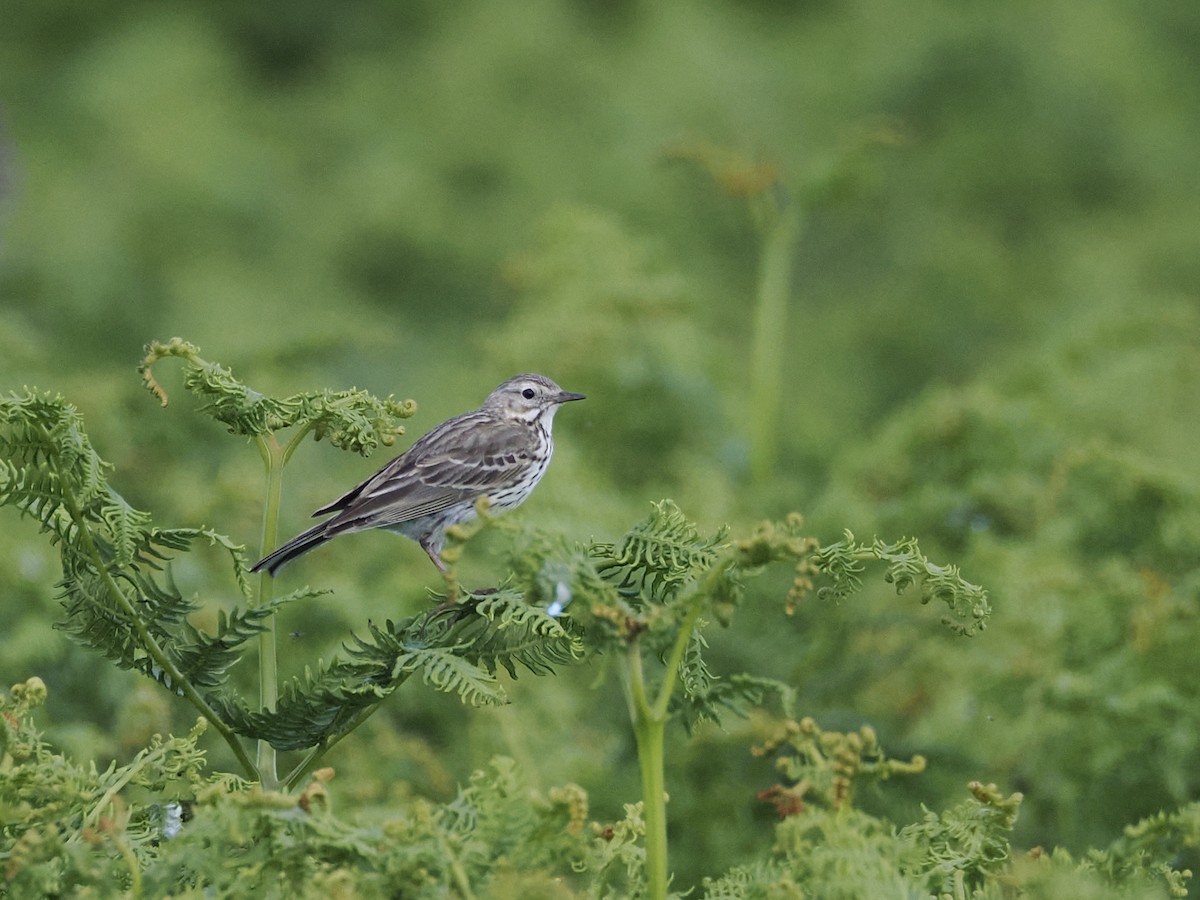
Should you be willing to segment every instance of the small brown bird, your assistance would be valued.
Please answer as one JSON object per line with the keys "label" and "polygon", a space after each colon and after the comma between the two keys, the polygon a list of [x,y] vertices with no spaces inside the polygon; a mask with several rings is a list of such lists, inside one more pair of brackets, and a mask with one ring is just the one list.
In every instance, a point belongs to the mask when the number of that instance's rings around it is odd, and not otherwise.
{"label": "small brown bird", "polygon": [[527,498],[546,471],[553,451],[552,421],[561,403],[585,399],[583,394],[564,391],[550,379],[536,374],[523,374],[507,380],[492,391],[479,409],[450,419],[435,427],[376,473],[334,501],[317,510],[314,515],[335,514],[303,532],[256,563],[251,571],[267,570],[273,575],[284,564],[337,536],[380,527],[417,541],[440,571],[447,571],[440,555],[447,527],[475,518],[477,499],[487,496],[492,510],[503,511],[517,507]]}

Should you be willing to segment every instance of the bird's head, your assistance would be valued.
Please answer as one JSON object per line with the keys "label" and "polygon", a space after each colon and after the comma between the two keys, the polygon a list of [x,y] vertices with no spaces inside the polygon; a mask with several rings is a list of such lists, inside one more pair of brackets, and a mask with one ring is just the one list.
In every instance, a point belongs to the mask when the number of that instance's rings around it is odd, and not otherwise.
{"label": "bird's head", "polygon": [[535,374],[524,374],[510,378],[492,391],[483,404],[483,408],[495,410],[508,417],[531,422],[540,418],[550,421],[560,404],[571,401],[585,399],[583,394],[565,391],[548,378]]}

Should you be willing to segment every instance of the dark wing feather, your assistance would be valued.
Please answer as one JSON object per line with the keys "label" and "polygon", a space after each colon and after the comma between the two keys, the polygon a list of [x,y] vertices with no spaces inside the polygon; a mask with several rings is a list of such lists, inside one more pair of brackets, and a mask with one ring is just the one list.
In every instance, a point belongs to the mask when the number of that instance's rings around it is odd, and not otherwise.
{"label": "dark wing feather", "polygon": [[500,419],[488,413],[477,411],[450,420],[427,434],[370,478],[317,512],[339,512],[326,523],[335,532],[396,525],[430,515],[509,483],[530,463],[532,445],[528,425]]}
{"label": "dark wing feather", "polygon": [[313,517],[350,508],[360,496],[369,495],[381,486],[390,482],[402,484],[410,477],[416,461],[420,459],[431,449],[447,442],[447,435],[470,430],[469,424],[487,418],[478,410],[449,419],[416,441],[405,452],[391,460],[379,470],[335,500],[314,511]]}
{"label": "dark wing feather", "polygon": [[314,511],[313,517],[324,515],[346,509],[367,489],[374,484],[392,477],[403,468],[406,458],[413,448],[393,459],[377,472],[355,486],[335,500]]}

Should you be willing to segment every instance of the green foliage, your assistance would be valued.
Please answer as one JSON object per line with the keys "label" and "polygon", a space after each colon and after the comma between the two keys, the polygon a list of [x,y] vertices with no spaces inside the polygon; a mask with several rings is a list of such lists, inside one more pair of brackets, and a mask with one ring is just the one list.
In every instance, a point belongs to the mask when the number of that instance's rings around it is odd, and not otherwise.
{"label": "green foliage", "polygon": [[251,610],[217,611],[217,621],[213,635],[207,634],[185,620],[180,624],[186,638],[175,652],[177,667],[182,678],[201,689],[214,690],[224,685],[230,668],[240,660],[243,644],[263,631],[262,620],[275,614],[279,607],[293,599],[291,596]]}
{"label": "green foliage", "polygon": [[169,553],[187,550],[201,537],[228,550],[239,589],[247,586],[241,548],[227,538],[207,529],[163,529],[153,526],[149,514],[132,509],[109,484],[105,474],[112,468],[93,451],[76,410],[59,397],[29,393],[0,400],[0,450],[4,456],[4,479],[0,486],[0,501],[35,519],[59,550],[62,566],[63,630],[81,644],[99,652],[122,667],[134,669],[187,698],[204,716],[212,713],[196,688],[222,684],[243,643],[261,630],[261,622],[274,612],[269,605],[246,611],[235,610],[222,621],[216,636],[205,635],[184,620],[200,605],[183,597],[161,568]]}
{"label": "green foliage", "polygon": [[[14,2],[0,31],[0,364],[9,388],[35,383],[61,389],[87,417],[91,440],[118,468],[120,494],[159,523],[215,523],[240,542],[258,538],[256,461],[226,451],[222,427],[150,410],[126,371],[148,334],[184,334],[280,390],[273,404],[310,385],[368,384],[418,391],[433,420],[468,407],[491,382],[532,367],[602,400],[561,424],[555,464],[522,517],[546,527],[566,546],[512,581],[545,608],[568,598],[573,635],[597,596],[604,611],[632,604],[580,563],[588,535],[620,536],[652,497],[673,496],[704,534],[805,508],[813,535],[917,535],[930,560],[955,562],[997,602],[982,642],[933,630],[866,571],[861,593],[834,610],[812,592],[835,581],[798,552],[790,622],[775,617],[789,561],[755,575],[735,565],[699,618],[714,625],[686,643],[669,712],[696,735],[669,740],[675,887],[748,859],[767,826],[749,807],[740,747],[754,726],[706,699],[747,670],[793,687],[798,708],[851,733],[867,719],[898,748],[933,760],[928,776],[895,783],[872,801],[900,824],[920,802],[941,811],[976,777],[1026,792],[1013,844],[1056,849],[1013,853],[1011,888],[989,881],[987,896],[1110,897],[1123,890],[1075,864],[1125,825],[1198,796],[1196,476],[1200,468],[1196,166],[1199,5],[1167,0],[1123,3],[903,4],[886,1],[648,5],[540,0],[502,13],[488,4],[295,5]],[[546,683],[523,678],[508,709],[468,711],[432,691],[410,690],[337,750],[340,782],[364,811],[405,803],[408,776],[432,759],[450,783],[502,746],[549,778],[587,784],[599,809],[619,811],[629,798],[632,750],[608,725],[622,714],[620,690],[584,691],[581,671]],[[152,685],[45,627],[60,615],[57,554],[16,515],[0,514],[0,662],[9,681],[40,671],[53,686],[54,738],[83,758],[136,749],[123,722]],[[291,673],[337,653],[339,639],[420,609],[429,575],[425,559],[368,536],[314,566],[338,601],[280,606],[280,658]],[[239,598],[227,565],[198,538],[153,580],[207,607],[183,619],[211,637]],[[288,470],[288,511],[307,512],[359,465],[321,445]],[[795,239],[764,240],[762,209],[787,195],[804,217]],[[779,435],[777,466],[756,484],[750,436],[765,424]],[[762,304],[768,257],[793,287]],[[187,731],[160,690],[157,730]],[[779,376],[779,405],[760,403],[763,371]],[[484,542],[463,559],[464,580],[489,563]],[[688,706],[691,694],[723,716],[722,732]],[[216,676],[247,692],[244,665]],[[593,662],[617,670],[617,639]],[[663,674],[654,649],[644,655],[651,682]],[[604,619],[589,630],[607,641],[619,625]],[[137,529],[110,516],[113,541]]]}
{"label": "green foliage", "polygon": [[[854,521],[859,530],[909,529],[922,535],[922,545],[946,547],[957,562],[990,585],[1004,584],[1004,612],[990,621],[987,655],[965,654],[961,645],[926,643],[893,619],[883,598],[875,599],[869,618],[869,647],[880,651],[824,693],[801,694],[807,708],[848,704],[907,744],[955,746],[962,754],[955,776],[967,781],[986,760],[989,780],[1020,785],[1028,797],[1016,833],[1021,843],[1066,846],[1076,853],[1107,843],[1124,822],[1189,801],[1197,791],[1197,691],[1187,672],[1200,621],[1194,561],[1200,542],[1200,489],[1189,468],[1170,464],[1172,429],[1137,398],[1157,398],[1187,377],[1192,351],[1179,329],[1193,334],[1197,317],[1176,311],[1131,313],[1116,323],[1082,328],[972,385],[928,392],[841,463],[816,522]],[[862,645],[863,636],[827,635],[796,677],[809,685]],[[1154,339],[1153,354],[1133,349],[1137,334]],[[1186,849],[1182,857],[1194,869],[1198,858]],[[801,609],[811,623],[818,611]]]}
{"label": "green foliage", "polygon": [[[679,714],[689,734],[703,721],[719,722],[721,711],[745,714],[771,695],[778,696],[789,715],[794,705],[794,688],[774,679],[742,673],[718,680],[703,657],[707,642],[701,630],[714,619],[727,627],[744,594],[744,579],[776,561],[790,561],[796,574],[788,600],[788,610],[820,578],[833,582],[818,593],[841,599],[861,590],[863,560],[885,562],[884,578],[901,593],[919,580],[924,604],[935,598],[944,601],[953,613],[942,621],[955,633],[968,636],[983,628],[991,611],[985,590],[962,579],[956,568],[932,565],[912,540],[861,545],[848,532],[843,541],[826,546],[802,535],[800,516],[760,525],[749,538],[729,543],[725,528],[705,537],[671,500],[655,503],[650,515],[615,542],[591,541],[578,552],[569,552],[560,541],[536,537],[518,552],[514,565],[530,596],[569,617],[582,631],[582,641],[594,650],[613,655],[626,699],[638,752],[646,820],[647,889],[650,897],[665,898],[668,881],[664,768],[664,732],[669,716]],[[647,667],[654,658],[661,663],[655,673]]]}
{"label": "green foliage", "polygon": [[417,409],[413,401],[380,400],[361,390],[305,392],[281,400],[266,396],[237,380],[229,369],[201,358],[197,347],[177,337],[166,343],[151,342],[139,369],[146,387],[165,407],[169,395],[153,375],[153,365],[165,358],[185,359],[184,384],[187,390],[205,401],[200,411],[226,426],[231,434],[261,438],[287,428],[298,428],[296,440],[312,432],[316,441],[326,436],[333,446],[367,456],[380,445],[391,446],[403,429],[396,420],[411,417]]}
{"label": "green foliage", "polygon": [[[412,807],[446,865],[429,879],[430,891],[494,881],[498,890],[535,890],[557,861],[572,859],[578,885],[591,896],[668,893],[665,726],[676,718],[690,735],[731,712],[742,717],[774,698],[791,718],[799,696],[794,684],[765,675],[714,672],[706,630],[714,623],[727,629],[750,595],[750,581],[778,565],[790,567],[792,580],[780,612],[800,615],[809,596],[842,603],[862,595],[871,563],[900,596],[915,588],[921,603],[945,605],[942,622],[954,636],[977,635],[993,614],[985,590],[961,577],[958,567],[934,564],[913,539],[861,542],[848,530],[833,544],[812,538],[794,513],[732,540],[724,527],[707,535],[671,501],[662,501],[618,539],[572,543],[556,533],[529,532],[508,524],[512,578],[499,589],[460,595],[456,572],[447,579],[450,598],[425,613],[375,624],[349,639],[340,658],[321,659],[284,684],[272,703],[246,704],[229,686],[229,673],[249,641],[270,634],[277,612],[320,593],[305,589],[273,599],[267,591],[249,608],[217,609],[206,630],[191,619],[203,607],[176,588],[169,561],[204,539],[228,552],[239,591],[249,590],[240,546],[208,529],[161,529],[118,495],[107,480],[112,468],[93,451],[77,412],[61,399],[28,392],[0,404],[5,469],[1,497],[48,532],[63,561],[64,630],[77,640],[187,698],[237,753],[246,771],[272,783],[244,754],[239,737],[282,751],[308,750],[281,783],[295,785],[331,749],[370,717],[411,676],[474,707],[508,700],[496,673],[544,675],[590,655],[608,661],[621,678],[637,748],[644,797],[617,824],[556,844],[536,814],[521,826],[489,824],[482,807],[497,806],[510,818],[530,815],[511,798],[515,775],[498,769],[481,777],[447,808]],[[793,751],[779,762],[785,783],[763,792],[783,814],[774,854],[708,883],[714,896],[810,889],[831,896],[918,889],[956,896],[989,891],[1021,867],[1009,845],[1019,799],[973,782],[971,800],[898,829],[854,807],[856,784],[923,770],[921,756],[906,763],[885,757],[870,727],[845,734],[823,731],[804,718],[778,739]],[[110,765],[94,802],[82,810],[80,836],[128,784],[161,791],[162,781],[140,775],[182,753],[187,802],[200,811],[208,798],[216,807],[213,829],[258,830],[273,841],[319,848],[304,862],[284,851],[267,858],[261,844],[229,852],[282,891],[343,882],[375,891],[379,851],[372,836],[340,823],[294,830],[287,811],[298,802],[309,817],[328,797],[319,779],[293,801],[267,791],[248,795],[226,777],[203,790],[195,747],[200,728],[182,742],[154,742],[125,767]],[[227,370],[205,363],[190,345],[174,341],[149,353],[185,358],[185,383],[223,425],[259,440],[270,478],[308,432],[364,454],[385,440],[391,410],[355,392],[340,397],[353,414],[336,425],[322,402],[278,404],[240,384]],[[107,857],[75,853],[77,839],[50,828],[13,832],[14,873],[47,891],[104,877],[132,888],[164,878],[162,865],[206,889],[221,882],[171,840],[159,851],[162,823],[173,816],[160,801],[115,818]],[[1180,566],[1191,536],[1184,486],[1122,454],[1097,452],[1070,457],[1052,487],[1057,506],[1092,497],[1092,489],[1071,492],[1077,472],[1111,480],[1130,479],[1121,520],[1147,504],[1154,512],[1134,531],[1147,561],[1167,542],[1169,566]],[[1124,842],[1091,854],[1069,871],[1106,889],[1145,884],[1182,892],[1188,874],[1167,859],[1187,846],[1191,818],[1185,810],[1132,828]],[[420,850],[388,865],[418,881],[433,869]],[[464,541],[498,523],[484,511],[477,525],[454,532],[448,560],[458,560]],[[1071,858],[1062,855],[1052,874],[1030,873],[1030,884],[1057,883]],[[1110,531],[1059,534],[1086,550]],[[532,842],[526,859],[504,843],[513,828]],[[274,427],[298,426],[287,445],[276,443]],[[33,755],[35,768],[58,765],[47,749]],[[1144,535],[1161,522],[1163,541]],[[217,840],[197,825],[206,847]]]}
{"label": "green foliage", "polygon": [[[64,553],[65,584],[79,584],[68,591],[67,630],[122,663],[187,696],[239,752],[234,733],[281,750],[312,750],[287,779],[288,783],[368,717],[390,693],[413,676],[472,705],[505,700],[494,673],[499,666],[514,675],[518,664],[539,675],[580,656],[584,646],[624,657],[623,679],[642,759],[649,894],[663,896],[666,888],[665,816],[662,807],[662,730],[670,713],[680,713],[690,732],[703,720],[718,721],[722,709],[744,714],[774,693],[791,709],[792,689],[776,680],[752,676],[714,677],[703,657],[702,625],[713,616],[727,626],[743,594],[743,578],[771,559],[790,559],[798,573],[832,577],[829,593],[841,599],[860,589],[861,558],[883,559],[898,592],[922,579],[924,602],[937,595],[964,619],[966,608],[980,626],[989,610],[983,590],[961,580],[956,570],[929,565],[913,541],[859,547],[851,536],[828,548],[798,536],[799,518],[760,527],[751,540],[732,546],[724,529],[705,537],[672,502],[661,502],[617,542],[595,541],[563,558],[552,558],[564,545],[549,539],[535,541],[534,562],[517,564],[534,599],[550,594],[558,608],[528,606],[523,594],[510,589],[450,601],[421,616],[369,627],[370,637],[354,637],[345,659],[318,663],[254,709],[221,688],[242,644],[253,636],[270,634],[264,625],[284,602],[308,595],[302,592],[218,617],[215,634],[207,635],[185,620],[199,605],[185,601],[167,577],[160,584],[141,570],[156,571],[167,550],[187,551],[188,539],[207,532],[167,533],[169,538],[150,539],[150,516],[129,511],[99,474],[106,468],[90,449],[73,409],[27,397],[6,406],[6,448],[12,474],[4,500],[39,516],[44,530],[61,518],[71,527],[53,532]],[[222,368],[204,364],[193,347],[180,341],[152,348],[142,371],[150,388],[161,395],[148,367],[160,355],[181,355],[188,360],[187,388],[214,399],[205,410],[234,430],[263,441],[270,482],[304,433],[324,427],[322,415],[300,422],[300,431],[280,454],[273,437],[284,407],[247,389]],[[68,442],[38,456],[28,446],[62,420],[68,422]],[[58,495],[30,477],[30,458],[37,458],[64,488]],[[84,458],[84,473],[96,473],[79,488],[72,487],[70,465],[61,461],[72,453]],[[664,661],[653,699],[643,669],[643,653]],[[92,503],[107,497],[90,520],[78,514],[77,491]],[[246,583],[238,548],[216,535],[233,553],[238,583]],[[19,413],[29,409],[42,413],[33,432]],[[82,529],[97,523],[108,529],[98,540]],[[120,592],[119,581],[140,590],[135,596]],[[958,625],[961,634],[973,634],[974,625]]]}
{"label": "green foliage", "polygon": [[694,523],[690,522],[671,501],[655,503],[652,515],[629,530],[618,544],[597,543],[589,547],[589,554],[595,561],[595,569],[602,579],[614,585],[621,596],[630,598],[634,606],[667,605],[677,597],[680,587],[710,567],[717,557],[716,549],[725,539],[724,529],[709,537],[702,537]]}
{"label": "green foliage", "polygon": [[[760,573],[765,564],[786,559],[795,566],[796,578],[788,597],[789,609],[822,580],[817,597],[839,601],[861,591],[865,560],[885,562],[884,580],[894,585],[898,594],[919,582],[922,604],[937,599],[949,608],[943,624],[956,634],[971,635],[986,626],[991,610],[985,589],[962,579],[957,566],[935,566],[921,551],[914,538],[888,544],[878,539],[864,545],[847,531],[841,541],[825,545],[803,534],[803,520],[795,514],[780,522],[764,522],[749,536],[729,543],[725,528],[705,538],[672,501],[661,501],[650,516],[630,529],[618,542],[591,541],[582,554],[550,563],[553,545],[546,540],[521,549],[540,561],[529,587],[545,603],[556,594],[537,576],[558,566],[562,577],[570,579],[565,594],[590,598],[586,613],[573,612],[582,624],[591,623],[590,640],[621,645],[633,638],[651,641],[650,647],[660,648],[674,643],[683,622],[701,613],[727,626],[743,595],[745,577]],[[706,679],[697,671],[693,681],[698,684]],[[696,644],[686,658],[698,658]]]}
{"label": "green foliage", "polygon": [[808,800],[835,811],[852,805],[858,784],[885,781],[896,775],[916,774],[925,770],[926,760],[917,755],[908,762],[889,759],[884,753],[873,728],[864,725],[858,732],[843,733],[823,731],[809,716],[797,721],[789,719],[775,737],[754,749],[755,756],[767,756],[786,747],[787,755],[778,756],[776,767],[788,783],[775,786],[760,794],[760,799],[770,799],[782,815],[790,815],[804,808]]}
{"label": "green foliage", "polygon": [[[196,599],[185,599],[176,587],[165,562],[201,537],[229,551],[238,588],[248,597],[250,590],[241,547],[210,529],[162,529],[154,526],[149,514],[132,508],[107,482],[111,467],[93,451],[77,411],[60,398],[29,393],[0,401],[0,450],[4,454],[0,501],[34,518],[57,546],[62,560],[63,631],[124,668],[134,669],[185,698],[220,732],[249,773],[271,781],[275,775],[251,764],[235,735],[252,738],[280,750],[315,749],[291,777],[359,724],[409,676],[473,705],[504,702],[507,698],[494,673],[500,666],[514,676],[519,665],[538,675],[577,657],[580,648],[561,624],[511,591],[476,597],[380,628],[369,624],[370,638],[354,637],[346,660],[322,661],[285,685],[281,694],[269,683],[270,700],[252,709],[224,688],[248,641],[259,637],[259,656],[274,654],[273,619],[283,605],[318,594],[304,589],[275,599],[264,595],[250,609],[217,610],[212,634],[200,629],[187,618],[203,608]],[[363,392],[316,392],[277,402],[241,384],[227,369],[203,361],[195,347],[178,339],[150,347],[141,369],[146,386],[165,403],[167,395],[153,377],[151,365],[165,356],[186,360],[185,386],[209,402],[203,409],[234,432],[260,440],[271,481],[306,433],[364,454],[394,438],[396,417],[411,415],[414,405],[375,400]],[[275,430],[295,426],[296,431],[286,448],[275,442]],[[277,498],[269,490],[268,515],[277,511]]]}
{"label": "green foliage", "polygon": [[413,675],[437,690],[457,695],[464,703],[477,706],[507,702],[507,694],[493,674],[502,667],[515,677],[518,664],[539,676],[574,660],[580,649],[560,623],[540,610],[526,605],[521,597],[511,591],[468,597],[418,616],[380,626],[368,623],[369,637],[352,636],[346,659],[325,663],[284,684],[275,709],[254,711],[230,696],[209,698],[215,709],[241,734],[268,742],[281,751],[328,746],[356,727],[366,715]]}
{"label": "green foliage", "polygon": [[[33,677],[0,698],[0,858],[4,864],[4,896],[138,896],[235,897],[247,895],[311,897],[352,895],[356,897],[533,896],[615,898],[634,894],[638,884],[640,819],[632,807],[621,821],[604,825],[589,822],[587,794],[571,783],[542,793],[532,791],[510,760],[496,758],[444,805],[418,801],[379,823],[354,824],[333,814],[332,770],[322,769],[295,797],[253,789],[228,776],[204,774],[204,755],[197,747],[203,721],[184,738],[156,738],[129,763],[98,772],[94,765],[79,766],[53,751],[33,727],[30,713],[46,699],[42,680]],[[564,882],[580,887],[565,894]]]}
{"label": "green foliage", "polygon": [[679,663],[680,692],[672,696],[669,710],[672,715],[678,715],[690,736],[703,721],[720,725],[722,713],[729,712],[746,718],[752,710],[765,706],[769,697],[777,697],[784,713],[791,716],[795,702],[795,690],[790,685],[774,679],[737,672],[724,678],[714,676],[702,655],[708,644],[702,632],[696,629],[692,634],[687,647]]}
{"label": "green foliage", "polygon": [[832,584],[818,589],[818,596],[840,600],[861,590],[862,559],[874,559],[887,563],[884,580],[894,585],[897,593],[901,594],[916,582],[920,582],[921,602],[926,604],[935,599],[946,604],[950,612],[941,622],[957,634],[970,635],[985,627],[991,612],[986,592],[983,588],[965,581],[956,566],[939,566],[932,563],[921,553],[915,539],[904,539],[889,545],[875,538],[869,546],[857,543],[852,533],[847,530],[842,541],[822,546],[816,555],[816,571],[828,576]]}
{"label": "green foliage", "polygon": [[[202,780],[197,728],[184,740],[155,741],[129,764],[88,780],[45,746],[27,724],[30,709],[45,696],[36,678],[16,690],[2,749],[7,759],[29,763],[0,782],[15,797],[37,795],[52,821],[26,820],[18,804],[5,833],[9,883],[15,888],[49,892],[104,884],[157,893],[180,885],[217,897],[254,887],[304,896],[344,889],[366,897],[392,895],[401,885],[415,896],[516,891],[533,897],[564,876],[554,873],[569,860],[580,896],[609,897],[664,890],[655,862],[665,867],[665,844],[651,836],[666,825],[652,791],[623,820],[585,833],[586,795],[570,785],[533,802],[510,763],[497,762],[444,807],[417,802],[400,819],[375,827],[352,826],[333,817],[325,771],[296,797],[240,790],[226,777]],[[718,680],[705,661],[704,617],[720,607],[725,625],[743,592],[742,580],[772,561],[787,561],[796,569],[790,605],[822,580],[831,581],[825,595],[843,600],[860,589],[864,561],[879,560],[899,593],[917,581],[932,581],[921,601],[938,598],[964,613],[945,620],[953,632],[970,635],[987,622],[987,595],[949,568],[931,565],[914,542],[858,544],[851,535],[827,547],[801,535],[799,517],[762,525],[748,538],[728,543],[723,530],[705,538],[674,504],[662,502],[618,542],[593,541],[562,556],[563,542],[536,534],[519,570],[530,580],[529,597],[553,596],[561,608],[552,616],[511,588],[471,595],[354,638],[346,661],[324,665],[285,686],[276,709],[255,711],[210,693],[212,707],[234,730],[286,749],[332,746],[412,674],[473,704],[504,699],[493,675],[499,667],[545,673],[590,649],[631,652],[624,674],[647,787],[661,786],[661,728],[673,713],[691,730],[727,709],[743,714],[775,692],[790,711],[795,691],[776,680],[740,675]],[[705,882],[706,897],[801,896],[852,897],[925,890],[949,897],[987,896],[1012,875],[1009,836],[1021,798],[974,783],[969,801],[898,830],[854,807],[855,786],[924,770],[925,760],[895,761],[884,755],[872,728],[845,734],[824,731],[808,719],[790,722],[758,754],[786,749],[776,765],[786,782],[762,793],[783,815],[772,855]],[[1194,828],[1196,816],[1183,811],[1132,827],[1126,839],[1072,871],[1096,873],[1101,887],[1160,884],[1179,894],[1188,876],[1163,861]],[[213,659],[223,658],[247,624],[233,617],[219,620],[216,636],[194,635]],[[642,670],[642,643],[666,663],[653,697]],[[157,798],[127,807],[117,796],[133,784]],[[1033,885],[1047,884],[1045,871],[1023,876]],[[61,830],[74,821],[78,838]]]}
{"label": "green foliage", "polygon": [[[0,697],[0,856],[5,862],[5,888],[11,896],[62,896],[89,887],[111,897],[130,889],[135,896],[141,892],[143,866],[169,831],[178,827],[180,804],[190,803],[207,784],[228,791],[236,781],[226,776],[203,778],[204,754],[195,746],[206,725],[201,719],[186,737],[157,737],[128,763],[99,771],[93,762],[79,765],[52,751],[32,725],[31,712],[45,701],[47,689],[39,677],[13,686],[9,697]],[[146,799],[134,803],[127,799],[132,794]]]}
{"label": "green foliage", "polygon": [[577,636],[573,635],[564,624],[541,608],[527,604],[523,596],[512,590],[499,589],[462,598],[453,606],[436,609],[421,620],[424,633],[437,632],[439,640],[459,651],[464,659],[494,674],[501,667],[515,678],[518,664],[536,675],[552,674],[554,666],[570,664],[582,655],[583,647]]}
{"label": "green foliage", "polygon": [[[147,875],[147,885],[156,891],[170,891],[182,880],[198,896],[243,896],[248,889],[271,895],[318,897],[331,892],[369,898],[401,895],[414,897],[491,896],[489,886],[521,873],[535,896],[550,884],[552,836],[558,834],[559,849],[579,850],[580,825],[572,820],[569,804],[542,797],[534,804],[510,764],[498,759],[490,771],[476,773],[455,799],[444,806],[418,802],[400,816],[369,826],[354,825],[333,815],[333,792],[320,780],[314,781],[296,798],[265,794],[211,795],[195,806],[193,816],[177,839],[167,843]],[[196,846],[221,846],[223,854],[195,854]],[[213,863],[223,857],[236,865]]]}
{"label": "green foliage", "polygon": [[971,799],[940,814],[926,810],[923,822],[903,827],[899,838],[913,843],[922,856],[916,870],[927,880],[929,887],[941,894],[962,894],[965,887],[977,887],[989,876],[997,874],[1009,857],[1009,838],[1023,797],[1019,792],[1005,798],[995,786],[972,782],[968,787],[972,795]]}
{"label": "green foliage", "polygon": [[[184,737],[154,738],[125,765],[77,765],[53,750],[33,725],[32,715],[47,697],[42,680],[33,677],[0,697],[0,848],[6,896],[165,896],[348,896],[613,898],[645,895],[642,804],[629,804],[616,822],[592,821],[587,793],[574,783],[537,791],[511,760],[497,756],[444,804],[416,799],[372,822],[337,815],[332,769],[321,769],[295,796],[261,791],[227,775],[208,774],[198,743],[203,721]],[[889,760],[870,729],[843,734],[825,731],[807,719],[787,722],[755,755],[773,755],[786,783],[764,793],[782,814],[771,852],[704,882],[705,898],[919,896],[957,898],[1053,897],[1055,889],[1095,898],[1186,896],[1189,876],[1170,862],[1180,844],[1195,840],[1200,828],[1197,804],[1137,823],[1110,847],[1077,861],[1063,851],[1014,856],[1008,839],[1021,799],[975,783],[967,801],[899,828],[854,807],[851,785],[918,773],[924,765]]]}
{"label": "green foliage", "polygon": [[704,882],[705,898],[802,897],[930,896],[947,899],[1076,896],[1100,898],[1186,896],[1190,872],[1179,869],[1174,857],[1180,844],[1193,838],[1196,816],[1195,805],[1128,827],[1126,837],[1105,851],[1092,851],[1087,860],[1075,861],[1066,852],[1015,854],[1010,842],[1023,798],[1019,793],[1006,796],[994,786],[971,782],[968,799],[939,813],[926,808],[920,821],[898,827],[853,805],[858,784],[886,782],[897,775],[915,775],[926,770],[923,757],[904,762],[887,758],[870,727],[847,733],[827,732],[808,719],[786,722],[776,735],[754,751],[757,756],[773,756],[785,782],[760,793],[760,798],[771,801],[781,816],[771,854]]}

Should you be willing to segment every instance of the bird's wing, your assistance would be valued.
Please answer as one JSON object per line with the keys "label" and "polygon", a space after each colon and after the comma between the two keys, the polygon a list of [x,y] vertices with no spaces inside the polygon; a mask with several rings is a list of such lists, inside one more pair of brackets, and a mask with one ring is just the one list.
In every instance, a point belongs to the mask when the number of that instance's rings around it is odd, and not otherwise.
{"label": "bird's wing", "polygon": [[450,419],[417,440],[405,452],[394,458],[379,470],[335,500],[314,511],[313,517],[348,509],[361,497],[367,498],[384,484],[401,483],[412,474],[413,464],[420,459],[432,448],[438,447],[456,439],[460,432],[469,431],[468,424],[481,418],[480,411],[475,411]]}
{"label": "bird's wing", "polygon": [[527,426],[472,412],[448,421],[416,442],[405,453],[391,461],[373,476],[318,512],[339,512],[329,523],[336,531],[393,526],[436,513],[456,504],[476,497],[515,478],[521,469],[530,465],[532,449]]}
{"label": "bird's wing", "polygon": [[371,486],[394,475],[402,466],[405,456],[403,454],[393,459],[377,472],[355,486],[335,500],[314,511],[312,515],[316,517],[347,509],[359,496]]}

